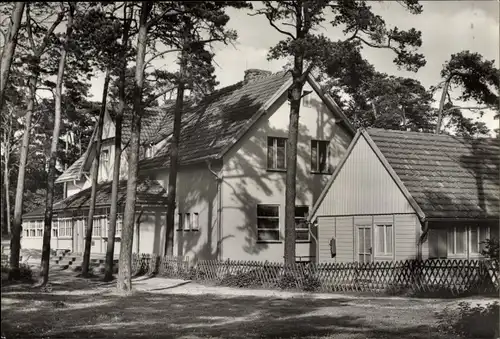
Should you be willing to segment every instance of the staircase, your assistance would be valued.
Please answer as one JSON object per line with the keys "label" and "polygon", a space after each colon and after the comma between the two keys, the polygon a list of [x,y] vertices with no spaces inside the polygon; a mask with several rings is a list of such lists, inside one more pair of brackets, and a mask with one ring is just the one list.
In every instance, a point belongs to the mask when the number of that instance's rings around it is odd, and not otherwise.
{"label": "staircase", "polygon": [[[79,253],[73,253],[68,250],[64,250],[57,254],[51,258],[51,266],[56,266],[63,270],[70,269],[76,272],[81,271],[83,263],[83,254]],[[91,254],[90,261],[90,270],[95,274],[100,274],[104,273],[105,265],[105,254]],[[113,268],[113,273],[117,273],[118,267],[118,260],[115,256]]]}

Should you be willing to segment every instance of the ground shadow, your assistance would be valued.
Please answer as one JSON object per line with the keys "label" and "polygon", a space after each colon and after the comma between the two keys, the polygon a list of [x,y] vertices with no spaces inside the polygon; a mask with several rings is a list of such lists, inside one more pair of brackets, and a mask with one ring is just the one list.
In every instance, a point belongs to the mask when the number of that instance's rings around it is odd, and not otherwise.
{"label": "ground shadow", "polygon": [[[91,295],[64,295],[7,293],[2,299],[2,329],[9,338],[109,338],[113,337],[128,338],[179,338],[187,335],[196,338],[212,337],[225,338],[314,338],[325,336],[344,338],[446,338],[442,336],[433,336],[433,325],[420,318],[421,325],[412,325],[415,318],[414,310],[408,309],[408,305],[398,306],[383,304],[376,313],[374,308],[368,308],[364,305],[351,305],[347,299],[323,300],[303,298],[283,299],[248,297],[225,297],[206,295],[199,296],[179,295],[167,295],[139,292],[126,298],[109,294]],[[379,312],[383,306],[386,312]]]}

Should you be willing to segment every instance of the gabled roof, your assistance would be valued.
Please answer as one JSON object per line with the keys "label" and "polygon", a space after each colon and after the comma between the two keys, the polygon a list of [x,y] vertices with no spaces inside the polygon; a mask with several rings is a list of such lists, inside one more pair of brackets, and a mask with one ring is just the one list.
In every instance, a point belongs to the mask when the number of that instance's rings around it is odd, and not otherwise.
{"label": "gabled roof", "polygon": [[[220,159],[253,125],[290,87],[292,83],[291,73],[280,72],[258,77],[248,82],[242,81],[215,91],[196,103],[186,101],[183,110],[179,148],[179,161],[181,165],[212,159]],[[141,144],[156,144],[164,139],[168,140],[158,151],[155,157],[141,160],[139,166],[141,171],[169,166],[170,137],[173,131],[173,113],[175,101],[170,101],[165,105],[159,108],[147,109],[142,119],[141,128]],[[320,87],[315,81],[312,75],[308,75],[307,81],[311,85],[334,115],[336,120],[354,135],[355,130],[332,98],[322,92]],[[123,121],[122,138],[124,144],[130,139],[131,112],[126,112]],[[70,167],[56,182],[69,181],[64,178],[80,177],[81,173]],[[85,160],[78,159],[76,166],[83,167]],[[108,110],[113,121],[114,117],[112,110]]]}
{"label": "gabled roof", "polygon": [[380,129],[367,129],[368,134],[422,210],[427,218],[483,219],[500,217],[500,188],[499,184],[500,172],[500,139],[486,138],[462,138],[449,135],[400,131],[392,131]]}
{"label": "gabled roof", "polygon": [[[291,75],[282,72],[258,78],[247,83],[242,82],[217,90],[203,98],[197,105],[187,108],[183,114],[185,121],[182,125],[179,146],[179,158],[181,164],[185,164],[219,157],[220,153],[235,142],[240,133],[251,126],[258,118],[258,113],[262,113],[287,90],[291,83]],[[142,160],[139,165],[141,170],[163,167],[168,167],[170,145],[168,141],[158,152],[156,157]]]}
{"label": "gabled roof", "polygon": [[[179,144],[179,161],[181,165],[213,159],[220,159],[267,111],[290,87],[292,83],[291,73],[279,72],[274,74],[259,77],[249,82],[243,81],[216,91],[202,99],[199,103],[185,110],[182,125]],[[333,100],[322,93],[319,86],[310,75],[307,80],[320,96],[339,122],[354,134],[354,129]],[[168,142],[157,153],[156,157],[142,160],[139,165],[140,170],[146,170],[169,166],[169,159],[170,143]]]}
{"label": "gabled roof", "polygon": [[462,219],[498,219],[500,215],[500,187],[499,183],[500,173],[500,140],[488,138],[462,138],[449,135],[368,128],[359,130],[346,153],[313,208],[309,220],[313,220],[321,203],[351,152],[360,137],[364,137],[410,203],[422,220],[443,219],[457,220]]}
{"label": "gabled roof", "polygon": [[[167,199],[167,192],[156,180],[142,179],[138,179],[137,186],[136,206],[151,206],[166,207]],[[65,199],[55,203],[53,207],[54,212],[65,210],[71,210],[88,209],[90,205],[91,191],[91,186]],[[111,202],[111,196],[112,182],[104,182],[97,185],[96,207],[109,206]],[[118,193],[118,205],[123,205],[125,201],[127,184],[127,180],[121,180],[119,184]],[[45,213],[43,208],[24,214],[23,217],[29,217],[41,216]]]}

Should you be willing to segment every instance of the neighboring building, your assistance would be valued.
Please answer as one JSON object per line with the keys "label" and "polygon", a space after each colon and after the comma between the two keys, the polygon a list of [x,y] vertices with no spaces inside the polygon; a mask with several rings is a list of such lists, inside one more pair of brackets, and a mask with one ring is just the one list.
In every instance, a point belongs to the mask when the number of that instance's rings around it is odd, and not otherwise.
{"label": "neighboring building", "polygon": [[[258,70],[247,70],[244,81],[216,91],[195,104],[188,106],[183,114],[179,153],[180,163],[177,184],[177,204],[174,254],[196,259],[227,259],[283,261],[286,158],[286,142],[289,120],[288,90],[291,85],[291,75],[283,72],[274,74]],[[316,252],[315,244],[305,223],[306,217],[341,159],[355,134],[354,130],[333,100],[322,92],[319,85],[309,75],[304,91],[299,124],[296,212],[297,228],[297,260],[313,260]],[[168,189],[169,149],[172,130],[172,105],[159,109],[151,110],[143,120],[141,139],[143,157],[139,164],[140,180],[144,182],[142,191],[148,203],[137,203],[138,222],[134,234],[134,251],[163,254],[165,239],[166,190]],[[83,238],[79,230],[83,229],[88,208],[82,202],[74,203],[75,197],[88,203],[94,142],[87,152],[57,179],[58,183],[66,182],[68,199],[55,205],[55,224],[72,240],[65,243],[58,242],[62,232],[53,231],[52,247],[80,251]],[[114,125],[112,116],[106,114],[105,130],[99,175],[99,191],[109,192],[114,156]],[[105,231],[110,195],[104,192],[101,196],[101,223],[94,224],[92,253],[104,253],[107,235]],[[24,232],[22,247],[41,247],[41,234]],[[24,231],[41,221],[40,212],[24,215]],[[122,177],[126,180],[126,151],[122,156]],[[128,139],[130,127],[124,126],[124,145]]]}
{"label": "neighboring building", "polygon": [[[316,203],[309,218],[317,226],[319,235],[319,262],[361,262],[410,259],[415,258],[479,258],[483,240],[493,237],[498,238],[500,209],[500,189],[499,185],[500,139],[466,139],[448,135],[376,129],[359,130],[343,159]],[[332,247],[337,256],[332,257]],[[329,245],[333,238],[334,247]]]}

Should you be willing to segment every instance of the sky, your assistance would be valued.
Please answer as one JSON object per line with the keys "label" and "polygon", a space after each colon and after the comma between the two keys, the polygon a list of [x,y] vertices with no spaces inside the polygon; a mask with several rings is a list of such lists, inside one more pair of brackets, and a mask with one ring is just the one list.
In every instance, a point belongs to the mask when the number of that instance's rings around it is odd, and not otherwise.
{"label": "sky", "polygon": [[[399,70],[393,63],[394,54],[387,50],[364,48],[363,54],[379,71],[394,75],[414,78],[418,80],[427,88],[432,85],[436,85],[441,81],[440,72],[444,63],[455,53],[465,50],[482,54],[487,60],[495,60],[496,67],[500,67],[499,26],[500,0],[490,1],[422,1],[423,13],[418,15],[412,15],[395,1],[378,2],[374,1],[371,4],[374,11],[383,17],[389,27],[396,26],[401,29],[414,28],[421,31],[423,43],[418,51],[426,56],[427,64],[416,73]],[[238,32],[238,39],[234,46],[217,46],[215,60],[217,64],[216,75],[221,87],[230,85],[242,80],[246,69],[255,68],[277,72],[283,69],[284,61],[277,60],[267,61],[267,54],[270,48],[284,37],[268,24],[267,18],[260,16],[250,16],[248,11],[238,10],[227,10],[231,19],[227,25]],[[102,77],[93,81],[91,92],[95,101],[101,96],[103,81]],[[343,38],[338,29],[334,29],[325,24],[325,28],[322,32],[333,40]],[[489,112],[481,118],[491,129],[498,128],[499,121],[493,119],[493,113]],[[155,61],[156,66],[171,69],[173,59]],[[465,115],[477,117],[477,115],[468,113]],[[254,7],[259,5],[255,2]]]}

